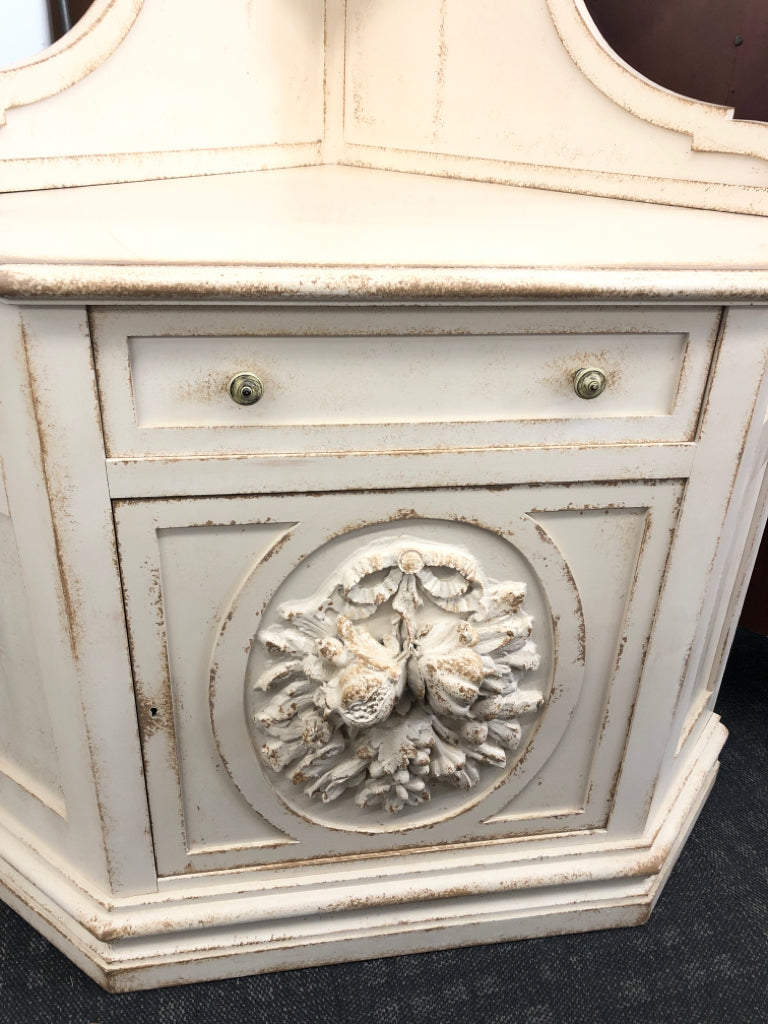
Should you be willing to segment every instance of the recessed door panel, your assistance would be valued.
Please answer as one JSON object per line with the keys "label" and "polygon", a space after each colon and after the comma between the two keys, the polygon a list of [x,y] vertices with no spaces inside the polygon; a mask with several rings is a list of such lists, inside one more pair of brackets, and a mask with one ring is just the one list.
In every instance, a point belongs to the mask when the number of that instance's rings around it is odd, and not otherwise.
{"label": "recessed door panel", "polygon": [[609,826],[611,784],[617,775],[666,551],[678,484],[467,488],[449,490],[119,502],[116,507],[159,873],[226,868],[557,832],[584,832]]}

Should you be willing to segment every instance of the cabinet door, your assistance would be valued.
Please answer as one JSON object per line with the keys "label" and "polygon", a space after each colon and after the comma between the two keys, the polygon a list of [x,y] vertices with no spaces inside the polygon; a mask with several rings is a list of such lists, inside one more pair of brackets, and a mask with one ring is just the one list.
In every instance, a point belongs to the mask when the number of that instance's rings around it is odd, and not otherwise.
{"label": "cabinet door", "polygon": [[653,484],[519,486],[116,502],[115,508],[158,867],[160,875],[282,863],[442,844],[527,839],[568,833],[571,845],[609,827],[612,802],[681,488],[676,481]]}

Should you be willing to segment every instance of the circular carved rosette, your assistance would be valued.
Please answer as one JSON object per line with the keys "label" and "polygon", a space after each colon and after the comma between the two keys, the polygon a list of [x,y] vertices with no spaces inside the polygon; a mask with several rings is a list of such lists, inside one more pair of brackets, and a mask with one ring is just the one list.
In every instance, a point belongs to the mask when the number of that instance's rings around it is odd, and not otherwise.
{"label": "circular carved rosette", "polygon": [[249,726],[255,747],[268,769],[292,781],[292,790],[308,808],[312,802],[353,801],[362,817],[369,808],[400,816],[431,798],[436,790],[471,790],[490,773],[503,776],[545,701],[545,693],[526,679],[538,668],[539,656],[532,636],[533,620],[526,608],[526,583],[515,580],[501,582],[489,579],[476,559],[462,547],[402,535],[382,537],[351,554],[307,600],[280,603],[273,621],[257,634],[265,658],[248,699]]}

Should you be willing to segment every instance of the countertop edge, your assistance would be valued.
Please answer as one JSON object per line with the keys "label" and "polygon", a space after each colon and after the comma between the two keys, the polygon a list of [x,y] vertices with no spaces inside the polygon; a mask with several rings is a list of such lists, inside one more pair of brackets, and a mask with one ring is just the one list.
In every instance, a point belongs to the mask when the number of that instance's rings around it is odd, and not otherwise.
{"label": "countertop edge", "polygon": [[13,302],[112,302],[279,302],[286,301],[354,302],[391,301],[452,303],[468,301],[508,302],[655,301],[663,303],[715,302],[725,304],[768,304],[768,268],[583,268],[398,266],[354,265],[174,264],[0,263],[0,299]]}

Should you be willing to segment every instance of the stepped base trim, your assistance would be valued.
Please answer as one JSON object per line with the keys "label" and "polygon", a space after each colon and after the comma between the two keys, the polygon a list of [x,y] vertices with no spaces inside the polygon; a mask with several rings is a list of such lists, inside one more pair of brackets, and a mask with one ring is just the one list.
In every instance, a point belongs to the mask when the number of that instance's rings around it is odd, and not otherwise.
{"label": "stepped base trim", "polygon": [[381,892],[388,880],[317,879],[310,890],[301,894],[303,913],[291,907],[290,892],[264,893],[239,882],[227,891],[213,886],[102,903],[67,879],[7,833],[0,838],[0,893],[6,902],[87,974],[109,991],[129,991],[293,968],[641,924],[647,920],[713,784],[727,730],[712,716],[684,770],[644,841],[632,845],[597,835],[592,845],[522,862],[520,847],[513,844],[507,861],[499,860],[480,870],[462,860],[477,860],[478,850],[445,851],[445,869],[392,879],[392,891]]}

